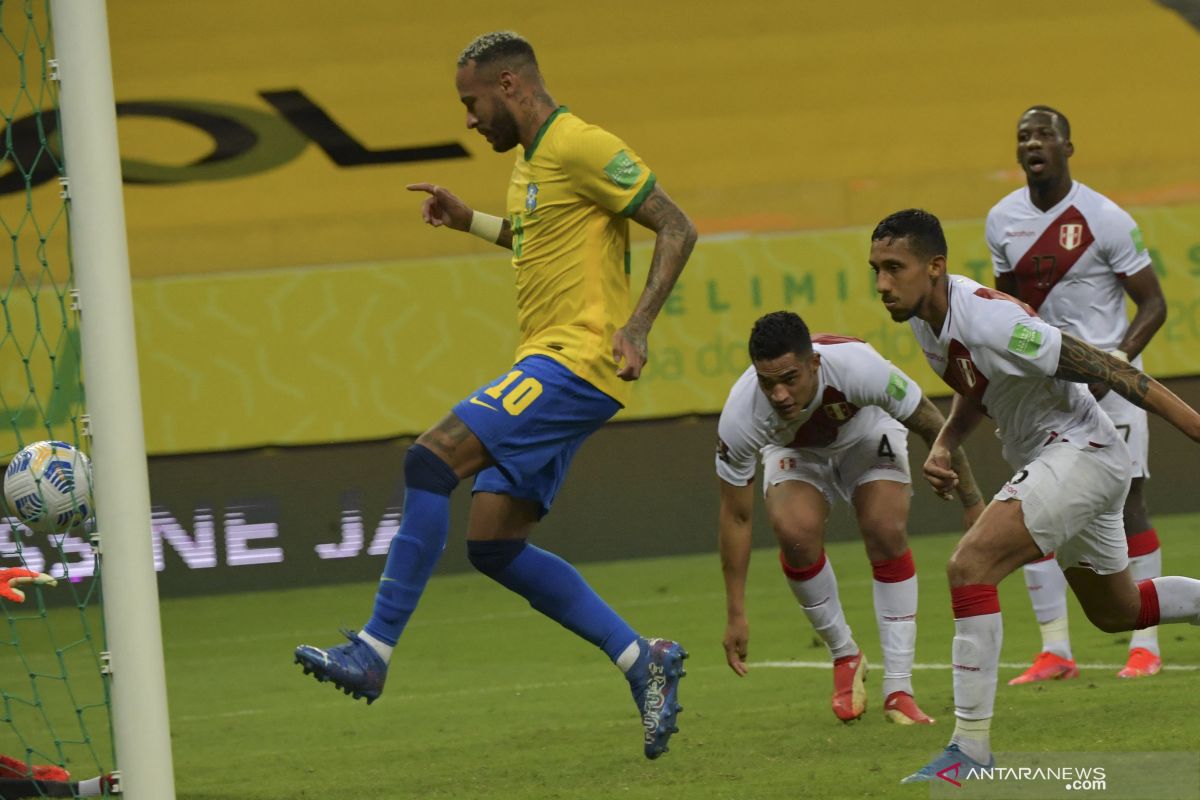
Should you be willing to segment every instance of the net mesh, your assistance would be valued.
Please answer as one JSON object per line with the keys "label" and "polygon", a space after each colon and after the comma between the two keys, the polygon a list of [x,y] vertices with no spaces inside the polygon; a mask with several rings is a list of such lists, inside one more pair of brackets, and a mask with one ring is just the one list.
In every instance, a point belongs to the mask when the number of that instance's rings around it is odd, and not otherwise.
{"label": "net mesh", "polygon": [[[58,179],[63,175],[48,0],[0,0],[0,112],[3,116],[3,156],[0,162],[0,231],[6,236],[8,268],[0,292],[4,326],[0,333],[0,465],[6,465],[23,446],[39,440],[60,440],[87,452],[77,311],[72,297],[73,279],[67,232],[68,201]],[[27,588],[24,604],[0,599],[4,622],[0,636],[0,753],[28,764],[62,766],[78,781],[114,769],[108,683],[103,670],[104,639],[98,576],[86,531],[77,530],[39,534],[20,524],[6,498],[0,501],[0,569],[18,567],[47,573],[58,579],[58,586]]]}

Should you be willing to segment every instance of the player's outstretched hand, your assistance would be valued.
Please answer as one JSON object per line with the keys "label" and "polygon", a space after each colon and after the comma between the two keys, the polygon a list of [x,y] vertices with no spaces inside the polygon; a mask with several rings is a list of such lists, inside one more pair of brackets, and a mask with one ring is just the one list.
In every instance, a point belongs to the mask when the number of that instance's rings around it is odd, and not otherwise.
{"label": "player's outstretched hand", "polygon": [[739,616],[728,621],[723,641],[727,662],[731,668],[739,677],[745,675],[748,671],[748,667],[745,662],[748,650],[748,622],[744,616]]}
{"label": "player's outstretched hand", "polygon": [[638,379],[648,359],[648,348],[645,334],[640,334],[630,329],[628,325],[614,332],[612,340],[613,356],[618,366],[617,376],[626,381],[633,381]]}
{"label": "player's outstretched hand", "polygon": [[19,604],[25,600],[25,594],[19,587],[26,584],[33,584],[55,586],[57,581],[49,575],[21,568],[0,569],[0,597]]}
{"label": "player's outstretched hand", "polygon": [[409,191],[424,192],[428,194],[422,205],[422,218],[428,224],[434,227],[446,226],[456,230],[468,231],[474,211],[452,193],[443,187],[428,183],[416,183],[405,186]]}
{"label": "player's outstretched hand", "polygon": [[950,467],[951,459],[949,450],[935,442],[923,467],[924,476],[939,497],[945,500],[953,499],[953,491],[958,483],[958,474]]}

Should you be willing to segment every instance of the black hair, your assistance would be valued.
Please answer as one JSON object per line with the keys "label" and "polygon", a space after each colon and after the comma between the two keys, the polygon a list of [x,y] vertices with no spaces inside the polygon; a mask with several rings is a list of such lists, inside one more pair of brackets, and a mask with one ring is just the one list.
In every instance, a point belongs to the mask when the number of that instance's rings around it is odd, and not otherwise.
{"label": "black hair", "polygon": [[776,311],[763,316],[755,322],[749,340],[749,354],[752,361],[760,361],[778,358],[788,353],[803,356],[812,352],[812,344],[810,332],[806,324],[800,316],[790,311]]}
{"label": "black hair", "polygon": [[1022,114],[1022,118],[1026,115],[1032,112],[1038,112],[1053,115],[1055,119],[1055,124],[1059,129],[1060,134],[1064,140],[1070,140],[1071,136],[1069,119],[1063,113],[1052,107],[1044,105],[1035,105],[1030,107]]}
{"label": "black hair", "polygon": [[889,215],[877,225],[872,234],[872,241],[909,238],[909,248],[921,258],[930,259],[936,256],[947,256],[948,248],[942,227],[937,217],[928,211],[913,208],[902,210]]}

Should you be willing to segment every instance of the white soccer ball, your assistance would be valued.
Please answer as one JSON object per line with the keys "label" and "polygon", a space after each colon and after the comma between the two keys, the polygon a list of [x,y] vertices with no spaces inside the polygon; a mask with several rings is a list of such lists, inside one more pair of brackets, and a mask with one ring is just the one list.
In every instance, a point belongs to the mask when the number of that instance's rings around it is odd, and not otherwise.
{"label": "white soccer ball", "polygon": [[42,441],[28,445],[16,454],[5,472],[3,484],[4,495],[9,509],[26,526],[36,531],[45,533],[62,532],[81,524],[91,516],[93,507],[91,492],[92,479],[90,462],[86,455],[69,444],[58,441]]}

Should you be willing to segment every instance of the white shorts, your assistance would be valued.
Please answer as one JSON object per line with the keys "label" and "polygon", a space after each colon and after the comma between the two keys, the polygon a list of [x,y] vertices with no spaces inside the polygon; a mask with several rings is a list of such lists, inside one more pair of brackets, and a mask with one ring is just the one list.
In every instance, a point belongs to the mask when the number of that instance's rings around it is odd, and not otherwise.
{"label": "white shorts", "polygon": [[1124,439],[1130,452],[1133,478],[1149,478],[1148,461],[1148,413],[1143,409],[1133,404],[1115,392],[1109,391],[1099,402],[1100,407],[1108,416]]}
{"label": "white shorts", "polygon": [[789,481],[802,481],[810,484],[822,492],[831,507],[839,496],[848,502],[852,499],[854,491],[861,484],[878,480],[887,480],[911,485],[907,446],[907,428],[890,417],[885,417],[854,440],[844,443],[839,442],[836,451],[825,448],[816,449],[792,448],[770,445],[761,450],[764,469],[764,496],[768,488]]}
{"label": "white shorts", "polygon": [[1102,575],[1119,572],[1128,565],[1128,549],[1123,520],[1123,507],[1130,483],[1130,467],[1125,448],[1119,443],[1108,447],[1079,449],[1070,444],[1051,444],[1008,481],[995,496],[996,500],[1021,500],[1024,523],[1044,555],[1053,552],[1062,568],[1084,567]]}

